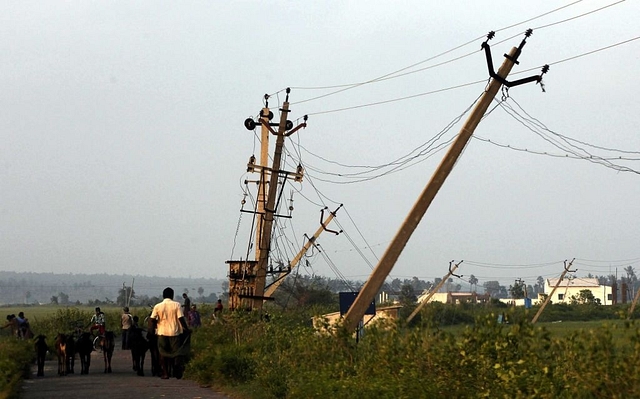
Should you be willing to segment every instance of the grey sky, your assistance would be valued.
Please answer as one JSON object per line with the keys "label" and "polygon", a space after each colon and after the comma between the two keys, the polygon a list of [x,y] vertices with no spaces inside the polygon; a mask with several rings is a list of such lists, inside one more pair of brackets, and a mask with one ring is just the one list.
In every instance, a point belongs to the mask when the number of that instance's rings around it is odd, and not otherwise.
{"label": "grey sky", "polygon": [[[480,45],[489,30],[499,31],[491,43],[496,69],[510,48],[519,44],[525,28],[535,28],[513,72],[512,80],[536,74],[545,62],[552,68],[544,78],[546,94],[535,83],[512,88],[505,105],[521,108],[556,133],[601,147],[640,152],[638,128],[640,40],[565,62],[557,62],[640,36],[640,3],[629,0],[575,19],[616,1],[583,1],[511,29],[499,30],[572,3],[568,1],[424,2],[343,1],[137,2],[114,1],[4,2],[0,16],[0,49],[3,59],[0,77],[0,270],[47,272],[99,272],[224,278],[227,273],[226,259],[243,257],[247,250],[249,215],[244,213],[234,247],[244,180],[247,159],[260,148],[252,133],[242,126],[245,118],[259,114],[264,93],[274,94],[268,102],[276,113],[285,87],[291,87],[291,120],[310,114],[308,126],[287,140],[289,169],[300,153],[309,178],[284,190],[287,199],[294,190],[294,219],[283,226],[291,245],[282,244],[276,256],[291,259],[307,235],[317,230],[321,205],[345,204],[337,218],[347,235],[322,235],[319,242],[340,273],[351,279],[366,279],[376,261],[367,244],[380,256],[442,158],[444,151],[401,171],[356,184],[334,184],[347,180],[323,172],[343,174],[361,170],[326,162],[310,153],[344,165],[379,165],[389,163],[427,142],[470,106],[484,89],[484,82],[395,102],[335,112],[328,111],[397,99],[488,79],[486,64]],[[578,274],[608,274],[629,265],[640,268],[638,220],[640,213],[640,178],[637,173],[617,171],[585,160],[537,155],[512,148],[566,156],[498,107],[477,127],[476,136],[513,147],[509,150],[480,140],[472,140],[395,266],[391,277],[432,279],[444,275],[450,260],[465,260],[459,273],[509,283],[519,276],[532,285],[536,276],[558,277],[564,259],[577,258]],[[339,90],[310,88],[365,82],[415,64],[471,41],[467,46],[403,72],[409,72],[469,54],[445,65],[354,88],[319,99],[304,101]],[[315,252],[299,271],[336,277],[324,259]],[[640,158],[639,154],[612,152],[580,145],[594,155]],[[640,171],[640,162],[620,160],[615,163]],[[451,139],[461,127],[458,122],[439,142]],[[350,238],[368,259],[368,265],[353,247]]]}

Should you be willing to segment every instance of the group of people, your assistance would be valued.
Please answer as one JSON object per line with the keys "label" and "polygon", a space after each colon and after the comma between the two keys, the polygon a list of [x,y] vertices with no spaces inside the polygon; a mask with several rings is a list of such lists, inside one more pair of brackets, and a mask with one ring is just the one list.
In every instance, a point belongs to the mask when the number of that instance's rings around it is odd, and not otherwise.
{"label": "group of people", "polygon": [[30,327],[28,319],[25,317],[24,312],[19,312],[17,317],[15,314],[11,314],[7,315],[5,325],[1,327],[2,329],[9,328],[11,329],[11,334],[16,337],[20,339],[28,339],[33,338],[33,334]]}
{"label": "group of people", "polygon": [[187,324],[192,327],[201,327],[201,321],[200,314],[195,304],[191,304],[191,301],[186,292],[182,294],[184,301],[182,306],[183,310],[183,314],[187,317]]}
{"label": "group of people", "polygon": [[[190,334],[192,328],[197,328],[201,326],[201,317],[195,304],[191,304],[191,300],[186,293],[182,294],[184,301],[182,305],[174,299],[174,292],[172,288],[168,287],[163,290],[163,300],[154,306],[149,319],[147,335],[156,335],[158,339],[158,348],[160,356],[161,378],[166,379],[172,377],[181,378],[184,370],[184,366],[190,350]],[[20,338],[31,338],[32,336],[28,321],[23,312],[19,312],[18,316],[13,315],[7,315],[7,322],[2,328],[11,328],[13,334]],[[123,350],[129,350],[129,332],[131,328],[137,328],[138,317],[131,315],[129,307],[125,306],[121,315],[122,345]],[[99,335],[104,335],[106,331],[106,317],[99,307],[96,307],[89,324],[89,333],[97,330]],[[220,315],[223,309],[222,301],[218,300],[212,316],[215,320]]]}

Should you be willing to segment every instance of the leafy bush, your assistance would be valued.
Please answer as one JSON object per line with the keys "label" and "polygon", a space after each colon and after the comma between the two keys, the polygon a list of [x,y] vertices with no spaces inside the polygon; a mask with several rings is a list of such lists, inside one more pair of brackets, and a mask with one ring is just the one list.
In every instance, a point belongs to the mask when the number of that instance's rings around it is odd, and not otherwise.
{"label": "leafy bush", "polygon": [[232,388],[247,398],[350,398],[354,397],[409,398],[453,397],[460,398],[577,398],[598,397],[619,398],[640,396],[640,330],[635,323],[620,322],[604,324],[596,329],[579,329],[562,336],[554,336],[544,327],[530,323],[533,313],[522,309],[506,309],[510,324],[497,324],[497,317],[504,309],[485,307],[470,325],[450,331],[441,329],[428,319],[467,319],[476,309],[460,307],[454,312],[446,306],[425,310],[424,321],[413,327],[392,324],[369,328],[359,343],[343,331],[335,336],[317,333],[304,322],[310,314],[273,313],[269,322],[257,314],[230,314],[223,322],[201,328],[193,338],[194,357],[188,368],[189,376],[201,382]]}
{"label": "leafy bush", "polygon": [[6,337],[0,337],[0,399],[11,398],[17,398],[22,380],[29,376],[30,368],[31,363],[35,360],[35,353],[31,341],[27,340],[18,340],[13,337]]}

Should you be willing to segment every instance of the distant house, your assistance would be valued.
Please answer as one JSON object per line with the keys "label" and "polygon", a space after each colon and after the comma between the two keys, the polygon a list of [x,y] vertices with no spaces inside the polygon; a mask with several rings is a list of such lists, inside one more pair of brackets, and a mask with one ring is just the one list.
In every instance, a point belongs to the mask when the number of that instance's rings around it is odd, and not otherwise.
{"label": "distant house", "polygon": [[[365,327],[371,326],[377,323],[383,323],[386,321],[395,321],[398,317],[398,311],[403,306],[397,305],[376,308],[376,315],[371,315],[367,314],[363,316],[363,322]],[[333,333],[343,318],[339,311],[318,316],[314,316],[312,319],[312,323],[317,332],[322,333]]]}
{"label": "distant house", "polygon": [[[553,295],[551,299],[551,303],[571,303],[571,297],[578,297],[581,290],[589,290],[598,301],[603,305],[611,305],[613,302],[612,287],[604,285],[600,285],[596,278],[582,278],[577,277],[573,278],[567,278],[563,279]],[[544,294],[549,295],[553,289],[558,283],[559,279],[555,278],[545,279]]]}
{"label": "distant house", "polygon": [[[439,302],[449,304],[472,303],[485,303],[489,302],[491,298],[489,294],[478,294],[475,292],[449,292],[443,293],[437,292],[431,297],[427,303],[435,302]],[[418,297],[418,303],[422,303],[427,297],[430,293],[425,291],[423,294]]]}

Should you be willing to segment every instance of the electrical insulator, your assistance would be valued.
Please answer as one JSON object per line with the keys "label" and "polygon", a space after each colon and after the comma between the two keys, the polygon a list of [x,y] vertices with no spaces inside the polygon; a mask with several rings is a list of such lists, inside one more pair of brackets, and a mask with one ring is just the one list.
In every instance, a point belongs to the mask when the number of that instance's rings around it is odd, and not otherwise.
{"label": "electrical insulator", "polygon": [[294,180],[294,181],[299,182],[301,182],[303,178],[304,174],[304,170],[300,163],[297,167],[296,174]]}
{"label": "electrical insulator", "polygon": [[256,159],[254,155],[252,155],[249,160],[247,167],[247,172],[253,172],[255,169],[255,163]]}

